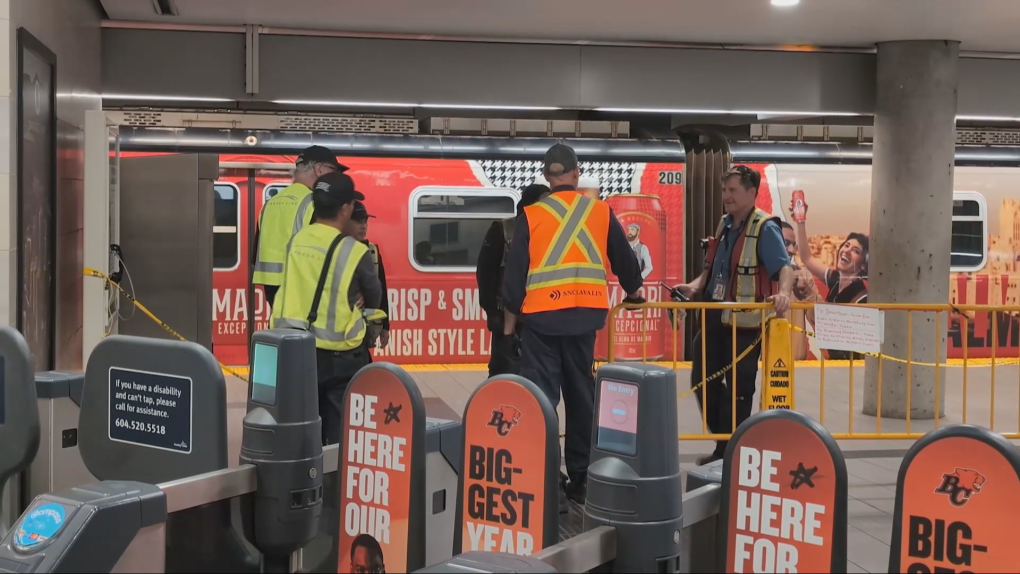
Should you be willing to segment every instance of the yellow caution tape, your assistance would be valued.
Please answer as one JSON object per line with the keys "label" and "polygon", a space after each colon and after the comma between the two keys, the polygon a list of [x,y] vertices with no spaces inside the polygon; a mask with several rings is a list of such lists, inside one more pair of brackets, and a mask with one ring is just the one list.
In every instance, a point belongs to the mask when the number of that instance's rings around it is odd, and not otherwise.
{"label": "yellow caution tape", "polygon": [[[157,317],[139,301],[103,272],[91,268],[85,267],[83,271],[84,276],[100,278],[119,291],[138,309],[162,328],[171,335],[181,341],[188,342],[185,338],[163,321]],[[218,362],[219,365],[224,373],[232,375],[247,383],[247,371],[242,375],[240,370],[230,368],[223,364]],[[103,337],[107,336],[111,333],[107,331]]]}

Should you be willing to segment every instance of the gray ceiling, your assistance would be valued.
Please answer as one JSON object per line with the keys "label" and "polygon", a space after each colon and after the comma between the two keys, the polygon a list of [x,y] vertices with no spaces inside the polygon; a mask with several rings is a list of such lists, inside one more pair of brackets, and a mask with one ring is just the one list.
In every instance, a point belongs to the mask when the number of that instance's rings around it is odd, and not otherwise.
{"label": "gray ceiling", "polygon": [[577,42],[646,41],[766,45],[799,44],[827,47],[870,47],[881,41],[919,39],[961,40],[963,50],[1020,53],[1020,0],[804,0],[794,8],[776,8],[767,0],[262,0],[171,0],[179,12],[178,16],[159,16],[150,0],[100,0],[111,19],[178,24],[227,25],[256,24],[273,28],[294,28],[354,32],[468,36]]}

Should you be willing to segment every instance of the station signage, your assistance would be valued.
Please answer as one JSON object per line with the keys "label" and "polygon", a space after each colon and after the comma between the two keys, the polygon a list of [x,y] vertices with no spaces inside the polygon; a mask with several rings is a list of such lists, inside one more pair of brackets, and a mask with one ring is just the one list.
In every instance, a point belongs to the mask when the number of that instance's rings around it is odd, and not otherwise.
{"label": "station signage", "polygon": [[765,572],[846,572],[846,525],[847,479],[845,462],[835,442],[825,429],[803,414],[785,410],[758,413],[740,426],[728,444],[723,469],[723,497],[720,514],[725,519],[725,572],[736,573]]}
{"label": "station signage", "polygon": [[558,498],[559,452],[558,427],[554,410],[545,395],[530,381],[516,376],[493,377],[482,384],[469,399],[463,419],[463,461],[459,479],[457,517],[454,545],[455,554],[471,551],[500,552],[528,556],[558,541]]}
{"label": "station signage", "polygon": [[986,429],[969,425],[955,425],[930,432],[913,446],[903,460],[898,477],[891,546],[889,572],[930,573],[949,573],[1020,572],[1020,554],[1016,552],[1015,518],[1020,515],[1020,458],[1014,445],[999,435]]}
{"label": "station signage", "polygon": [[340,486],[338,572],[409,572],[424,567],[424,510],[425,506],[424,451],[425,416],[423,402],[417,386],[408,374],[398,367],[387,363],[375,363],[360,370],[348,386],[344,402],[344,425],[340,455]]}

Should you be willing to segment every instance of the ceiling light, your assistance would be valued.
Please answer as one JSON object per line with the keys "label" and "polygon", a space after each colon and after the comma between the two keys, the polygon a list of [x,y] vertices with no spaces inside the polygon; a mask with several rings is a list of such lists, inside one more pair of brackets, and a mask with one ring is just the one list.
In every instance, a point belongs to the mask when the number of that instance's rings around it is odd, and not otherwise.
{"label": "ceiling light", "polygon": [[855,112],[825,111],[785,111],[763,110],[727,110],[693,109],[644,108],[643,108],[607,107],[603,108],[594,108],[595,112],[638,113],[677,114],[712,115],[743,115],[766,116],[838,116],[851,117],[867,115],[872,115]]}
{"label": "ceiling light", "polygon": [[227,98],[192,96],[162,95],[149,95],[139,94],[135,95],[127,94],[107,94],[102,94],[102,99],[117,100],[159,101],[184,101],[207,102],[230,102],[234,100]]}
{"label": "ceiling light", "polygon": [[555,111],[561,109],[557,107],[545,106],[529,106],[507,105],[488,105],[466,104],[436,104],[426,103],[419,106],[425,108],[465,109],[484,110],[510,110],[533,111]]}
{"label": "ceiling light", "polygon": [[284,105],[330,106],[333,107],[381,107],[404,108],[411,108],[416,107],[416,104],[410,103],[369,102],[335,101],[313,100],[273,100],[269,103]]}
{"label": "ceiling light", "polygon": [[800,0],[771,0],[771,4],[778,7],[789,7],[798,5],[800,2]]}
{"label": "ceiling light", "polygon": [[992,116],[970,115],[960,115],[956,116],[956,121],[990,122],[1020,122],[1020,117],[1010,116]]}

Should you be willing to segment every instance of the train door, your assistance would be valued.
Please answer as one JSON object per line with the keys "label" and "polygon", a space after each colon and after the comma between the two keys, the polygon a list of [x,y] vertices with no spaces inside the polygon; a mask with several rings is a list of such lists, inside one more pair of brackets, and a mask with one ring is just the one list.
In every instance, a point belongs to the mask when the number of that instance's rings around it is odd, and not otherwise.
{"label": "train door", "polygon": [[[213,199],[219,157],[214,154],[181,154],[152,157],[127,157],[121,159],[120,224],[120,239],[125,265],[125,274],[121,284],[159,318],[170,323],[184,338],[212,348],[211,302],[207,294],[212,290],[214,251],[213,224],[220,207]],[[121,334],[165,338],[174,338],[159,325],[137,313],[129,320],[121,319],[118,330]]]}
{"label": "train door", "polygon": [[269,198],[290,183],[291,173],[285,169],[272,169],[273,165],[222,162],[215,190],[217,220],[214,227],[214,285],[212,291],[212,319],[213,349],[217,359],[227,365],[238,366],[247,365],[250,337],[253,332],[267,328],[271,310],[261,287],[252,284],[251,277],[256,231],[262,207]]}

